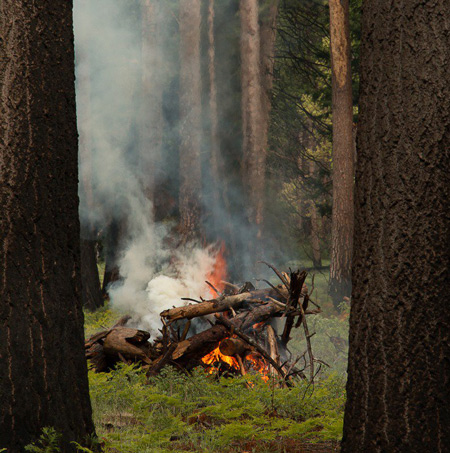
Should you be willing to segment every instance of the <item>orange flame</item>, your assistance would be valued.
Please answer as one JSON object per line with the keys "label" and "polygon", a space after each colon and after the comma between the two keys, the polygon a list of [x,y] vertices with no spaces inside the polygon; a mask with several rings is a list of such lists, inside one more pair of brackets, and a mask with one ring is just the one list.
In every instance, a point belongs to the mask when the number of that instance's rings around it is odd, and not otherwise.
{"label": "orange flame", "polygon": [[[224,355],[220,351],[220,345],[201,359],[204,364],[208,366],[207,370],[209,374],[213,374],[217,372],[220,365],[220,363],[226,363],[231,369],[240,370],[239,362],[233,357]],[[251,368],[251,370],[259,374],[264,382],[269,382],[270,370],[269,366],[260,354],[256,352],[250,352],[245,357],[244,362],[247,369]]]}
{"label": "orange flame", "polygon": [[265,382],[269,382],[269,367],[264,360],[259,354],[254,352],[251,352],[245,357],[245,361],[250,363],[252,369],[261,375],[261,377]]}
{"label": "orange flame", "polygon": [[[225,257],[225,244],[226,243],[222,242],[220,248],[218,249],[212,271],[207,277],[207,281],[211,283],[219,292],[223,291],[225,286],[221,281],[226,280],[227,276],[227,263]],[[217,296],[211,288],[210,291],[213,297]]]}
{"label": "orange flame", "polygon": [[211,375],[218,369],[213,364],[220,364],[221,361],[227,364],[232,368],[239,370],[239,365],[237,361],[233,357],[224,355],[220,351],[219,346],[212,351],[201,359],[203,363],[204,363],[210,367],[208,370]]}
{"label": "orange flame", "polygon": [[261,329],[265,324],[265,321],[260,321],[262,322],[256,323],[251,327],[255,330]]}

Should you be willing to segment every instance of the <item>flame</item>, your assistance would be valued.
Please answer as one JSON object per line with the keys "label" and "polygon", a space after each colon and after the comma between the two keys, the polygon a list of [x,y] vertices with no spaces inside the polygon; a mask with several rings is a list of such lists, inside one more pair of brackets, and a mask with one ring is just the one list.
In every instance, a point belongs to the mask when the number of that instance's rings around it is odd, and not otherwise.
{"label": "flame", "polygon": [[[231,369],[240,370],[239,362],[233,357],[224,355],[220,351],[220,343],[219,346],[205,356],[201,359],[204,364],[208,366],[208,373],[213,374],[217,372],[221,363],[226,363]],[[268,382],[270,375],[270,370],[269,366],[259,353],[255,352],[250,352],[245,357],[244,361],[246,370],[250,369],[260,375],[263,381]]]}
{"label": "flame", "polygon": [[[226,251],[224,242],[222,242],[220,248],[218,249],[212,271],[207,277],[207,281],[211,283],[219,292],[223,291],[225,287],[222,281],[227,279],[227,263],[225,257],[225,253]],[[217,296],[211,288],[210,291],[213,297]]]}
{"label": "flame", "polygon": [[260,321],[262,322],[256,323],[251,327],[255,330],[261,329],[265,324],[265,321]]}
{"label": "flame", "polygon": [[229,365],[229,367],[239,370],[239,365],[236,359],[230,356],[223,355],[220,351],[219,346],[212,351],[201,359],[203,363],[211,367],[208,370],[211,375],[216,371],[217,367],[213,365],[219,363],[223,362]]}
{"label": "flame", "polygon": [[262,357],[258,353],[254,352],[250,352],[245,358],[245,362],[250,363],[251,368],[255,371],[260,374],[262,379],[266,382],[270,381],[269,380],[269,366]]}

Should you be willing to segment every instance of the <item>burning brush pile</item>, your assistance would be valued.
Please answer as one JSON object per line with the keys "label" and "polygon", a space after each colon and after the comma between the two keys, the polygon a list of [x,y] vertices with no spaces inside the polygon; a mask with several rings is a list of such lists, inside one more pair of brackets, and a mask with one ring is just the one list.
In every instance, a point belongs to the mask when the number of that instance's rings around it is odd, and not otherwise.
{"label": "burning brush pile", "polygon": [[[208,373],[225,374],[236,374],[259,373],[266,381],[272,377],[285,386],[294,377],[314,379],[314,366],[316,361],[312,352],[307,321],[307,315],[319,313],[321,309],[311,301],[305,283],[306,271],[282,273],[269,264],[280,280],[280,284],[275,286],[266,281],[268,288],[256,289],[249,282],[240,287],[224,281],[207,283],[218,296],[210,300],[184,299],[191,304],[165,310],[160,314],[163,326],[158,337],[151,342],[149,332],[128,326],[131,317],[126,316],[110,329],[98,333],[85,341],[86,355],[97,372],[107,371],[118,362],[141,362],[149,376],[156,375],[167,364],[186,372],[201,365]],[[293,328],[303,328],[308,349],[301,355],[294,358],[287,347]]]}

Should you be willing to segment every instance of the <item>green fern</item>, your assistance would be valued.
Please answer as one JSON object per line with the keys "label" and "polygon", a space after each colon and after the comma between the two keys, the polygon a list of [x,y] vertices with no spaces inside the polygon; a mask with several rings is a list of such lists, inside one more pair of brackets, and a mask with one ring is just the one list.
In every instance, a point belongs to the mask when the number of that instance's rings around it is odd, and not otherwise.
{"label": "green fern", "polygon": [[35,453],[56,453],[60,451],[61,434],[56,431],[53,427],[45,427],[42,429],[42,433],[37,441],[24,447],[25,451]]}

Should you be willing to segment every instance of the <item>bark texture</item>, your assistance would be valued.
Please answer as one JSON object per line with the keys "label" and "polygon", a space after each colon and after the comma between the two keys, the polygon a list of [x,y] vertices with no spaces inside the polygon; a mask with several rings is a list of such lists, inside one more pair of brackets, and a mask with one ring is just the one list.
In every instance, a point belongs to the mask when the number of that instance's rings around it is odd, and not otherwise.
{"label": "bark texture", "polygon": [[262,98],[260,52],[260,37],[258,0],[240,0],[241,40],[241,69],[242,103],[243,141],[243,175],[244,185],[248,198],[248,221],[256,227],[257,238],[261,238],[262,230],[264,203],[265,169],[266,155],[262,138]]}
{"label": "bark texture", "polygon": [[351,290],[351,272],[353,241],[354,207],[354,200],[353,196],[354,184],[353,126],[352,122],[353,114],[351,68],[351,50],[349,20],[349,0],[329,0],[330,19],[332,77],[333,148],[332,152],[333,166],[333,191],[331,259],[330,274],[330,293],[335,305],[341,303],[344,296],[350,296]]}
{"label": "bark texture", "polygon": [[356,180],[356,209],[352,307],[350,321],[349,371],[342,452],[448,452],[450,447],[450,308],[448,303],[449,273],[450,126],[449,41],[448,2],[366,0],[363,7],[360,113],[358,128],[358,154]]}
{"label": "bark texture", "polygon": [[192,239],[199,235],[201,207],[200,205],[201,187],[201,139],[202,135],[201,98],[200,34],[201,28],[201,0],[180,0],[179,20],[180,34],[180,107],[181,129],[180,160],[180,220],[181,232],[185,240]]}
{"label": "bark texture", "polygon": [[83,316],[81,304],[80,255],[77,184],[78,172],[72,20],[72,2],[65,0],[49,2],[33,2],[18,0],[5,0],[0,3],[0,36],[1,40],[0,85],[2,100],[0,109],[0,203],[2,210],[0,217],[0,398],[2,402],[0,413],[0,445],[12,452],[23,451],[23,446],[38,438],[43,427],[52,426],[63,434],[65,444],[62,451],[72,451],[68,441],[84,442],[85,438],[94,432],[88,390],[87,369],[83,351]]}

